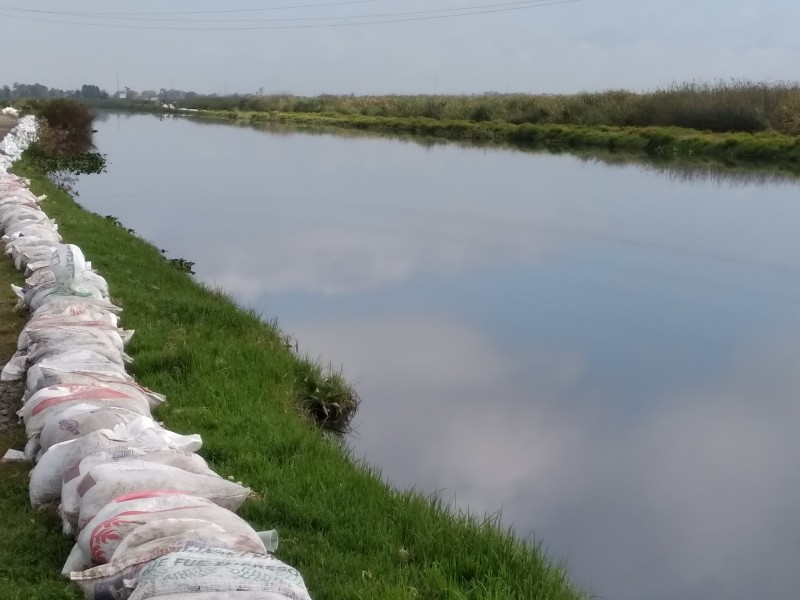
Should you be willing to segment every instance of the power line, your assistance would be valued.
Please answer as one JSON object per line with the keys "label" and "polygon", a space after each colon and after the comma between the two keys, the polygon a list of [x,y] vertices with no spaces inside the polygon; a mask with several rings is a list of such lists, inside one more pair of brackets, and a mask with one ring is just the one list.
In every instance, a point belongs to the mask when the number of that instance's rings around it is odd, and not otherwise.
{"label": "power line", "polygon": [[474,10],[515,6],[524,8],[530,5],[548,2],[548,0],[519,0],[519,1],[457,7],[449,8],[399,12],[317,17],[303,17],[252,19],[181,19],[142,17],[109,16],[103,13],[83,13],[48,11],[47,12],[65,16],[70,15],[83,16],[89,18],[131,21],[151,21],[169,23],[222,23],[283,22],[332,21],[374,19],[382,19],[396,17],[436,14],[457,13]]}
{"label": "power line", "polygon": [[548,2],[541,0],[532,0],[524,5],[518,6],[461,12],[456,14],[444,14],[399,18],[359,21],[339,23],[245,27],[160,27],[145,25],[130,25],[106,23],[90,23],[78,21],[69,21],[14,15],[0,12],[0,16],[22,20],[50,23],[117,29],[159,30],[170,31],[237,31],[260,30],[301,29],[348,27],[378,24],[401,23],[443,19],[475,15],[480,15],[516,11],[560,5],[580,3],[589,0],[559,0]]}
{"label": "power line", "polygon": [[97,12],[63,11],[36,9],[29,9],[5,6],[0,6],[0,10],[7,10],[19,12],[61,15],[66,16],[115,15],[124,16],[147,15],[167,15],[212,14],[259,12],[282,10],[294,10],[298,9],[337,6],[380,2],[386,0],[340,0],[342,1],[303,4],[287,5],[272,7],[237,9],[204,10],[196,11],[146,12]]}

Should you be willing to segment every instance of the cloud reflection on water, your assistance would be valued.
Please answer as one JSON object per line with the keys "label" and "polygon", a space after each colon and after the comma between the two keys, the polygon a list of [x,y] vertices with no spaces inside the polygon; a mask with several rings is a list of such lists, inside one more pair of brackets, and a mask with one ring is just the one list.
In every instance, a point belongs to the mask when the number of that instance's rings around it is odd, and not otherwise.
{"label": "cloud reflection on water", "polygon": [[772,340],[751,339],[739,349],[727,372],[699,386],[658,398],[655,406],[635,419],[619,421],[596,405],[577,400],[598,395],[607,404],[615,401],[585,377],[586,357],[574,353],[550,354],[544,349],[522,356],[504,351],[473,329],[442,316],[411,317],[329,324],[320,322],[296,332],[304,345],[347,366],[346,373],[356,378],[365,398],[381,398],[380,403],[364,402],[359,420],[369,424],[351,440],[355,450],[381,466],[395,484],[456,496],[457,505],[481,512],[503,511],[503,521],[546,541],[552,557],[565,559],[586,586],[602,598],[703,598],[709,600],[790,597],[800,580],[795,562],[797,534],[794,503],[800,495],[796,426],[800,412],[796,397],[800,375],[789,363],[800,351],[800,330]]}

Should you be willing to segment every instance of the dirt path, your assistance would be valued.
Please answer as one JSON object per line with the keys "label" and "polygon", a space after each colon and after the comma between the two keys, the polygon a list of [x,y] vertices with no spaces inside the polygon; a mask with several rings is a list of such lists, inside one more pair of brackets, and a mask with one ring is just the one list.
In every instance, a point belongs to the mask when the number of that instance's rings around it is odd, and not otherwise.
{"label": "dirt path", "polygon": [[[25,322],[25,318],[13,310],[15,299],[9,288],[10,283],[19,283],[19,277],[7,257],[0,257],[3,262],[0,266],[0,365],[4,365],[16,349],[16,344],[19,333]],[[18,406],[21,390],[19,385],[0,382],[0,434],[4,433],[10,424],[16,422],[15,412]],[[4,115],[0,115],[0,141],[17,123],[17,119]]]}
{"label": "dirt path", "polygon": [[17,124],[17,119],[6,115],[0,115],[0,140]]}

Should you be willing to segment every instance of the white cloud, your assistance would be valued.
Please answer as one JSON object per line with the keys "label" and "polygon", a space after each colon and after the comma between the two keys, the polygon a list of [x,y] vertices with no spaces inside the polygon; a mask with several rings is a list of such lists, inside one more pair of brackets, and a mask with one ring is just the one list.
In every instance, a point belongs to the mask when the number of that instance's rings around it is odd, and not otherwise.
{"label": "white cloud", "polygon": [[[622,599],[692,597],[725,600],[750,598],[759,588],[764,598],[782,598],[781,587],[800,580],[789,559],[794,549],[794,499],[800,495],[795,463],[800,447],[794,428],[800,413],[795,397],[800,375],[788,365],[800,352],[800,331],[788,331],[777,339],[773,332],[748,342],[721,374],[710,376],[701,386],[646,400],[647,408],[627,416],[600,389],[586,389],[584,358],[576,354],[536,351],[522,355],[498,346],[479,332],[442,316],[433,315],[327,324],[318,322],[296,330],[306,349],[347,367],[344,374],[356,380],[364,400],[355,447],[381,466],[391,481],[430,492],[436,490],[478,513],[502,510],[505,523],[513,523],[522,535],[534,530],[555,558],[566,558],[576,579],[599,595]],[[602,402],[584,402],[595,393]]]}

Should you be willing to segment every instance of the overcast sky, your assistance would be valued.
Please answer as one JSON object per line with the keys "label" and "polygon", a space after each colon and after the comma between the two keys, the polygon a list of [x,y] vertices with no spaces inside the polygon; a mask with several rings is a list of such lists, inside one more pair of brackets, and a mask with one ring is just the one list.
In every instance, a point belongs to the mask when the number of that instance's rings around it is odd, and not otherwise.
{"label": "overcast sky", "polygon": [[287,92],[303,95],[326,93],[416,93],[567,92],[615,88],[648,89],[678,81],[738,78],[781,80],[800,80],[799,1],[791,0],[541,0],[537,3],[502,0],[241,0],[225,4],[208,0],[144,0],[59,2],[55,0],[10,0],[0,8],[0,28],[5,50],[0,84],[37,82],[69,90],[91,82],[111,91],[126,85],[134,89],[176,88],[204,93]]}

